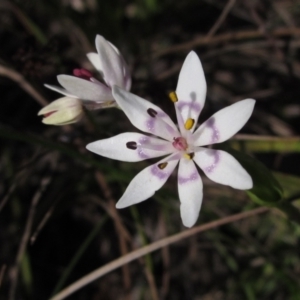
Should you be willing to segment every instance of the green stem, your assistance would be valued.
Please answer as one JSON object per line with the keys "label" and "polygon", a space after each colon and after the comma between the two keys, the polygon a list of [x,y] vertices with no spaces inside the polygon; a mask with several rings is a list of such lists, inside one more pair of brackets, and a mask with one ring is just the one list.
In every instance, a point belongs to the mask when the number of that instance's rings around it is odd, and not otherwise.
{"label": "green stem", "polygon": [[36,136],[31,134],[25,134],[21,132],[18,132],[14,130],[9,128],[5,128],[0,125],[0,137],[7,139],[22,141],[30,144],[42,146],[49,149],[53,150],[58,151],[70,157],[81,161],[102,169],[102,170],[106,167],[101,162],[92,158],[87,155],[83,155],[79,153],[76,149],[72,149],[72,148],[61,143],[53,142]]}
{"label": "green stem", "polygon": [[291,200],[278,204],[276,207],[287,215],[289,220],[294,222],[300,225],[300,212],[297,207],[296,207],[289,202],[300,198],[298,194],[297,197]]}
{"label": "green stem", "polygon": [[[132,206],[130,207],[131,213],[135,221],[138,232],[140,237],[142,241],[142,245],[145,246],[148,244],[148,243],[144,230],[142,229],[141,222],[137,208],[134,206]],[[153,268],[152,258],[151,258],[150,254],[148,254],[145,256],[146,262],[146,266],[149,271],[152,272]]]}
{"label": "green stem", "polygon": [[232,148],[236,150],[239,150],[243,149],[247,151],[245,152],[255,152],[264,153],[277,152],[281,153],[294,152],[300,152],[300,138],[298,137],[290,137],[292,138],[278,139],[272,139],[261,141],[263,140],[230,140],[229,143]]}
{"label": "green stem", "polygon": [[53,291],[52,296],[56,294],[61,290],[69,276],[84,253],[90,244],[96,236],[108,218],[108,216],[105,216],[102,220],[98,222],[98,223],[93,229],[81,245],[71,260],[69,264],[63,273],[55,287]]}

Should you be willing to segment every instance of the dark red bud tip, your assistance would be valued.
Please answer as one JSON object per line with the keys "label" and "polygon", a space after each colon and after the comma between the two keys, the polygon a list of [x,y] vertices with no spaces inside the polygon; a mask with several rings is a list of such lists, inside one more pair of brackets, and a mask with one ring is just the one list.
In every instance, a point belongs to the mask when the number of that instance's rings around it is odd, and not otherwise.
{"label": "dark red bud tip", "polygon": [[48,117],[57,111],[51,111],[53,112],[49,112],[43,115],[45,119],[47,117]]}
{"label": "dark red bud tip", "polygon": [[90,80],[91,77],[93,77],[93,74],[89,71],[85,69],[74,69],[73,71],[73,75],[79,77],[83,79]]}

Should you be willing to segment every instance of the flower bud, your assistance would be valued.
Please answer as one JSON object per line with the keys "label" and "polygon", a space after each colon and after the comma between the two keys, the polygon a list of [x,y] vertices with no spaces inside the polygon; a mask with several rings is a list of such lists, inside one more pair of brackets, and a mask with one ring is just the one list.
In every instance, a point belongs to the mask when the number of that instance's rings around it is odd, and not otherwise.
{"label": "flower bud", "polygon": [[82,104],[80,100],[76,98],[66,97],[57,99],[39,111],[38,115],[43,115],[44,117],[42,121],[44,124],[51,125],[65,125],[69,124],[74,123],[80,120],[83,111]]}

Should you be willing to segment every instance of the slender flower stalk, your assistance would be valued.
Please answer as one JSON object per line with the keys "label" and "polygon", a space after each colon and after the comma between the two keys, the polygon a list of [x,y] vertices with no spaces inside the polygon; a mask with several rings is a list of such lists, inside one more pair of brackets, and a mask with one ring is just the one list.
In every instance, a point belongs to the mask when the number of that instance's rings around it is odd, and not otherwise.
{"label": "slender flower stalk", "polygon": [[178,175],[178,191],[181,204],[180,209],[182,221],[186,227],[192,227],[197,220],[201,206],[203,195],[203,184],[196,165],[212,180],[218,183],[230,186],[234,188],[243,190],[252,188],[253,184],[250,176],[234,157],[224,151],[210,149],[202,147],[222,142],[230,138],[243,127],[250,117],[254,108],[255,100],[251,99],[240,101],[217,112],[196,129],[198,117],[204,106],[206,94],[206,82],[201,63],[195,52],[190,52],[185,61],[181,70],[176,91],[169,95],[174,104],[178,127],[173,122],[167,114],[155,105],[116,86],[113,89],[113,94],[118,104],[134,126],[152,136],[136,133],[125,133],[87,145],[87,149],[99,155],[123,161],[134,162],[156,157],[167,155],[165,158],[141,171],[131,182],[123,195],[117,204],[117,208],[124,208],[145,200],[154,195],[155,191],[161,189],[179,162]]}
{"label": "slender flower stalk", "polygon": [[[90,61],[98,72],[100,76],[100,80],[94,77],[90,71],[83,69],[73,69],[73,76],[67,75],[58,75],[57,77],[58,81],[62,87],[45,84],[46,87],[67,96],[56,101],[60,101],[61,108],[65,111],[61,115],[59,110],[54,111],[55,117],[43,112],[48,110],[48,106],[52,106],[52,103],[41,110],[38,114],[44,116],[43,122],[46,124],[61,125],[73,123],[78,121],[82,115],[82,105],[91,110],[117,106],[112,93],[112,87],[116,85],[128,91],[130,90],[131,84],[131,76],[127,65],[123,57],[115,46],[106,40],[101,36],[97,34],[95,44],[98,53],[88,53],[87,56]],[[67,120],[66,108],[70,105],[71,99],[75,99],[72,103],[80,104],[81,108],[76,111],[81,113],[75,118],[72,113],[69,114],[70,118]],[[58,117],[63,115],[62,120]]]}

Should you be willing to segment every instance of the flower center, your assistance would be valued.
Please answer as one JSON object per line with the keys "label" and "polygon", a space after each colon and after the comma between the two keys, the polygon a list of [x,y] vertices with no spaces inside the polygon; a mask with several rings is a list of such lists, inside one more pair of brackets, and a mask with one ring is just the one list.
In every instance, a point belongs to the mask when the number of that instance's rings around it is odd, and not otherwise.
{"label": "flower center", "polygon": [[185,138],[181,137],[178,137],[173,139],[174,140],[172,144],[174,147],[176,149],[180,151],[185,151],[188,147],[188,145]]}

